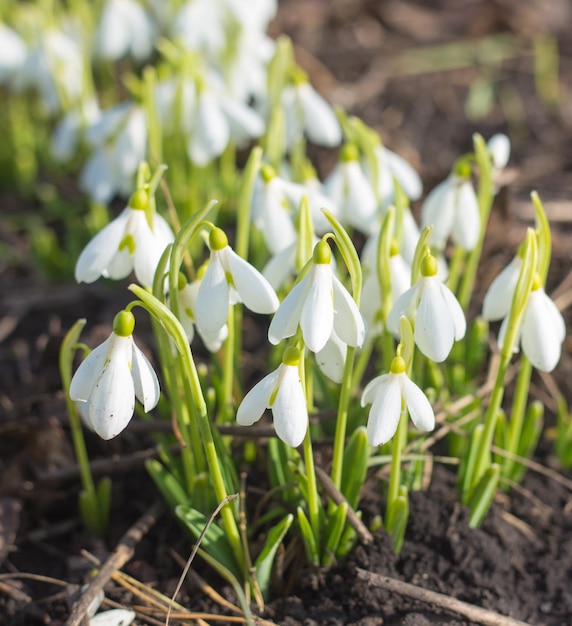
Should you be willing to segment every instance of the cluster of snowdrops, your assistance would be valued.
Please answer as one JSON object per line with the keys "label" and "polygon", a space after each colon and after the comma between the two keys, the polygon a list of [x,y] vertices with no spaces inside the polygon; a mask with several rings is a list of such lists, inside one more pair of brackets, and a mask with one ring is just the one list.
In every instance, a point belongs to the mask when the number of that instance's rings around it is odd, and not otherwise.
{"label": "cluster of snowdrops", "polygon": [[[100,533],[107,523],[110,481],[92,482],[79,418],[105,440],[119,436],[137,411],[141,420],[151,413],[174,424],[173,435],[157,432],[160,457],[148,463],[149,472],[168,503],[195,537],[202,536],[201,555],[232,584],[249,620],[251,596],[262,605],[271,588],[273,563],[283,542],[293,551],[302,545],[307,562],[324,565],[347,553],[358,538],[360,490],[371,466],[386,465],[391,469],[383,486],[386,509],[371,525],[383,525],[401,548],[409,512],[407,492],[422,485],[430,458],[430,433],[437,423],[459,465],[460,499],[471,509],[471,525],[480,524],[501,482],[521,479],[524,467],[514,459],[531,456],[542,428],[542,406],[528,398],[532,368],[550,372],[558,363],[566,331],[562,316],[544,290],[550,259],[550,229],[539,197],[532,195],[536,218],[512,260],[490,286],[479,319],[466,320],[498,176],[509,160],[510,144],[507,136],[473,137],[473,150],[452,162],[450,174],[422,200],[419,226],[409,206],[423,197],[422,181],[411,165],[384,146],[377,132],[323,100],[296,62],[288,39],[272,40],[264,33],[277,8],[272,0],[258,0],[254,11],[232,0],[139,3],[134,0],[106,0],[97,11],[86,2],[59,8],[46,27],[40,7],[12,5],[12,24],[0,24],[0,79],[17,98],[28,98],[32,90],[44,123],[57,119],[49,147],[53,159],[68,162],[79,153],[84,161],[78,184],[94,203],[108,203],[116,196],[130,197],[125,208],[91,239],[77,260],[74,277],[81,283],[135,276],[134,300],[116,315],[108,340],[91,350],[79,342],[85,319],[71,329],[62,348],[61,366],[83,485],[80,503],[84,521]],[[229,498],[240,490],[237,466],[263,465],[277,501],[257,511],[246,535],[266,537],[254,555],[241,529],[243,508]],[[259,382],[245,389],[242,337],[244,307],[258,316],[255,323],[268,324],[264,371],[258,366]],[[136,308],[150,313],[156,342],[152,353],[161,377],[133,340]],[[306,151],[306,141],[338,150],[338,163],[322,183]],[[491,390],[478,393],[489,354],[488,322],[501,320]],[[221,436],[218,426],[252,426],[270,410],[276,434],[260,448],[258,429]],[[320,489],[322,471],[314,466],[314,443],[332,437],[329,492]],[[512,406],[503,408],[504,388],[515,367],[519,371]],[[110,80],[119,59],[133,70],[120,77],[131,96]],[[198,340],[213,357],[197,365],[190,346]],[[221,502],[220,519],[207,526],[209,515]],[[76,350],[87,355],[73,373]],[[288,532],[302,541],[287,541]]]}

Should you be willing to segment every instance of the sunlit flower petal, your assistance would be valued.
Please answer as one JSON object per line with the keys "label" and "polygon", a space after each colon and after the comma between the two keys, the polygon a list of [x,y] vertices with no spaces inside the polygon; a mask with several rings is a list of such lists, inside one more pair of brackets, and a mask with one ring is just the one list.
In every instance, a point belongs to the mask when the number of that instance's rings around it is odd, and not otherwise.
{"label": "sunlit flower petal", "polygon": [[302,443],[308,427],[308,416],[306,402],[298,371],[298,367],[281,364],[282,371],[280,379],[278,391],[271,408],[273,413],[275,430],[279,438],[292,447],[297,447]]}
{"label": "sunlit flower petal", "polygon": [[211,253],[211,258],[202,280],[197,297],[195,315],[197,324],[203,333],[211,335],[220,330],[227,321],[230,301],[229,287],[222,262],[220,258],[220,252],[215,251]]}
{"label": "sunlit flower petal", "polygon": [[485,320],[492,321],[499,320],[508,314],[516,287],[518,280],[522,263],[522,259],[517,255],[511,261],[492,282],[484,298],[483,305],[483,316]]}
{"label": "sunlit flower petal", "polygon": [[391,439],[395,433],[400,419],[402,398],[399,382],[395,375],[390,375],[386,384],[380,387],[371,407],[367,424],[367,432],[369,441],[372,446],[382,445]]}
{"label": "sunlit flower petal", "polygon": [[324,347],[333,330],[334,318],[334,304],[331,266],[323,264],[314,264],[310,271],[310,279],[311,283],[300,317],[300,324],[303,333],[304,341],[310,350],[317,352]]}
{"label": "sunlit flower petal", "polygon": [[131,372],[134,384],[136,398],[143,404],[145,412],[149,411],[157,405],[160,395],[160,389],[156,374],[150,362],[140,349],[133,343],[132,365]]}
{"label": "sunlit flower petal", "polygon": [[266,376],[247,393],[238,408],[236,418],[238,423],[246,426],[251,425],[258,421],[262,416],[267,407],[269,408],[270,397],[274,390],[278,382],[280,369],[278,369]]}

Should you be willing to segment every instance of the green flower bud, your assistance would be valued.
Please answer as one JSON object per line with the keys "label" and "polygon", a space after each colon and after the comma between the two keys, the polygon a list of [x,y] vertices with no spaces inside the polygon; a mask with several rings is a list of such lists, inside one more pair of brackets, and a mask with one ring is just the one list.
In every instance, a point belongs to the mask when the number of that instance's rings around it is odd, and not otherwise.
{"label": "green flower bud", "polygon": [[421,262],[420,270],[423,277],[431,277],[437,275],[438,268],[437,261],[433,255],[429,253],[425,255]]}
{"label": "green flower bud", "polygon": [[340,160],[344,162],[359,161],[359,153],[358,149],[356,145],[352,143],[346,143],[342,148],[340,152]]}
{"label": "green flower bud", "polygon": [[396,355],[391,362],[390,371],[393,374],[401,374],[405,373],[406,369],[406,365],[405,361],[402,356]]}
{"label": "green flower bud", "polygon": [[282,363],[289,366],[296,366],[300,363],[301,357],[301,352],[297,348],[293,346],[289,346],[284,352],[282,358]]}
{"label": "green flower bud", "polygon": [[147,210],[149,202],[149,195],[146,189],[140,188],[135,191],[132,195],[128,203],[128,205],[131,209],[144,211]]}
{"label": "green flower bud", "polygon": [[223,249],[228,246],[228,239],[225,233],[221,228],[215,227],[210,231],[209,236],[209,245],[211,250],[215,251],[219,251]]}
{"label": "green flower bud", "polygon": [[322,240],[316,244],[313,253],[313,264],[324,264],[328,265],[331,261],[331,249],[329,245],[326,240]]}

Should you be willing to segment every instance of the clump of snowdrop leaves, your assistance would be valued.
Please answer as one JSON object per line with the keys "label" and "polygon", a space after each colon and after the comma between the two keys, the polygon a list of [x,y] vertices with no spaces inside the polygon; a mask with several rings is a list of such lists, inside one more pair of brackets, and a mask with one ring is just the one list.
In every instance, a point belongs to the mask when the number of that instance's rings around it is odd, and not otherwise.
{"label": "clump of snowdrop leaves", "polygon": [[299,365],[302,353],[294,347],[288,347],[284,352],[281,365],[276,370],[265,377],[247,393],[238,409],[236,417],[238,423],[246,426],[251,425],[259,420],[267,408],[272,410],[276,432],[279,438],[292,447],[297,447],[302,443],[308,427],[308,417],[306,400],[303,387],[299,373]]}
{"label": "clump of snowdrop leaves", "polygon": [[360,405],[372,404],[368,417],[367,430],[368,438],[372,446],[382,445],[390,440],[395,434],[401,415],[408,411],[417,429],[424,431],[432,431],[435,424],[434,412],[429,401],[421,389],[407,376],[405,360],[398,354],[392,361],[389,373],[377,377],[370,381],[363,391]]}
{"label": "clump of snowdrop leaves", "polygon": [[124,278],[134,271],[137,279],[143,286],[151,286],[158,262],[166,246],[174,240],[174,236],[167,222],[159,215],[150,212],[148,190],[141,188],[132,195],[127,207],[92,239],[80,255],[76,264],[75,277],[78,282],[92,283],[101,276],[117,280]]}
{"label": "clump of snowdrop leaves", "polygon": [[69,393],[72,400],[87,404],[88,411],[83,413],[89,420],[90,426],[101,437],[106,440],[114,438],[124,430],[133,416],[135,397],[143,404],[146,413],[154,408],[158,402],[160,393],[158,379],[152,366],[139,348],[135,345],[132,335],[136,323],[133,314],[128,311],[120,311],[114,320],[112,333],[105,342],[93,350],[82,363],[72,378]]}
{"label": "clump of snowdrop leaves", "polygon": [[195,318],[200,331],[207,336],[216,335],[226,324],[230,304],[241,302],[254,313],[269,314],[277,310],[279,303],[276,293],[263,275],[249,263],[238,256],[229,245],[227,235],[219,228],[213,227],[209,234],[210,260],[199,287],[195,305]]}
{"label": "clump of snowdrop leaves", "polygon": [[277,344],[284,338],[292,337],[300,326],[305,345],[313,352],[320,352],[325,346],[334,331],[342,342],[350,346],[358,347],[362,345],[365,335],[364,323],[354,300],[332,271],[331,250],[326,240],[322,239],[314,248],[312,264],[308,272],[294,287],[280,305],[269,327],[268,336],[271,343]]}
{"label": "clump of snowdrop leaves", "polygon": [[436,258],[432,255],[427,247],[421,263],[419,280],[397,299],[388,317],[387,324],[390,331],[396,335],[399,330],[399,320],[402,315],[406,316],[414,327],[414,341],[424,355],[436,362],[441,362],[445,360],[451,351],[454,341],[462,339],[466,331],[466,320],[462,309],[454,294],[441,280],[438,276],[438,266]]}

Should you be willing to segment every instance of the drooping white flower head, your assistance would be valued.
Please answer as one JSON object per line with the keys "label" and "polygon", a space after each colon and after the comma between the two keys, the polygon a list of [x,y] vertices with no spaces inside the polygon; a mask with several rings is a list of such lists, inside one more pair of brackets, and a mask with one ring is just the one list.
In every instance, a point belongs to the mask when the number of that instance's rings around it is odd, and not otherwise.
{"label": "drooping white flower head", "polygon": [[420,198],[423,190],[421,179],[413,167],[399,155],[382,145],[375,147],[375,155],[377,163],[377,174],[378,194],[383,206],[389,206],[394,200],[395,196],[395,192],[394,177],[408,198],[412,200],[416,200]]}
{"label": "drooping white flower head", "polygon": [[205,336],[213,336],[221,330],[227,321],[229,305],[241,302],[254,313],[267,314],[275,312],[279,304],[278,298],[271,286],[258,270],[237,255],[228,244],[226,234],[220,228],[214,228],[209,232],[210,259],[197,294],[195,310],[195,317],[198,327]]}
{"label": "drooping white flower head", "polygon": [[4,24],[0,24],[0,84],[10,83],[14,77],[18,74],[26,58],[26,46],[18,34],[13,30]]}
{"label": "drooping white flower head", "polygon": [[[190,343],[194,337],[194,328],[196,323],[195,316],[196,302],[200,286],[204,272],[199,271],[199,278],[188,284],[183,276],[180,282],[178,294],[180,315],[180,321]],[[207,349],[211,352],[218,352],[224,341],[228,336],[228,327],[225,323],[222,328],[212,335],[208,335],[202,332],[200,327],[197,326],[198,333]]]}
{"label": "drooping white flower head", "polygon": [[147,211],[149,196],[143,188],[132,195],[128,205],[120,214],[94,237],[83,250],[76,263],[75,274],[76,281],[90,283],[102,276],[116,280],[124,278],[134,271],[138,282],[147,287],[152,286],[154,274],[160,258],[168,244],[174,242],[174,236],[167,222],[158,214],[153,215],[151,227]]}
{"label": "drooping white flower head", "polygon": [[437,275],[438,268],[437,259],[427,252],[422,260],[420,276],[417,282],[397,299],[388,317],[387,324],[388,328],[392,333],[397,335],[399,331],[399,320],[402,315],[406,316],[414,327],[414,341],[424,355],[436,362],[441,362],[445,360],[451,351],[454,341],[464,337],[466,330],[466,321],[462,308],[454,295]]}
{"label": "drooping white flower head", "polygon": [[421,211],[422,228],[433,224],[433,231],[432,236],[437,248],[443,249],[449,236],[453,239],[454,243],[468,251],[473,249],[477,244],[480,234],[481,223],[478,202],[470,177],[453,173],[448,178],[434,188],[428,195],[423,204]]}
{"label": "drooping white flower head", "polygon": [[145,160],[147,137],[147,130],[145,114],[141,106],[125,102],[107,110],[87,129],[86,138],[93,151],[80,174],[79,185],[94,201],[106,204],[118,193],[123,196],[127,196],[133,188],[134,178],[140,163]]}
{"label": "drooping white flower head", "polygon": [[375,229],[377,214],[377,201],[372,187],[361,166],[357,149],[353,144],[346,144],[341,151],[339,162],[324,183],[324,189],[326,193],[333,201],[340,211],[342,223],[353,227],[365,234],[370,234]]}
{"label": "drooping white flower head", "polygon": [[297,283],[281,304],[271,322],[268,333],[269,341],[273,344],[278,344],[282,339],[293,336],[300,325],[305,345],[312,351],[317,353],[323,349],[334,330],[340,339],[347,345],[358,347],[362,345],[365,334],[364,323],[354,300],[333,273],[331,262],[331,251],[327,241],[322,240],[314,247],[313,263],[306,276]]}
{"label": "drooping white flower head", "polygon": [[281,365],[273,372],[265,377],[247,393],[237,411],[237,422],[242,425],[251,425],[260,419],[267,408],[272,410],[275,430],[278,437],[288,445],[296,447],[302,443],[308,427],[308,417],[306,401],[298,367],[301,355],[297,348],[290,347],[285,350]]}
{"label": "drooping white flower head", "polygon": [[156,35],[156,28],[152,20],[141,4],[133,0],[107,0],[103,7],[95,35],[94,44],[94,52],[95,56],[111,61],[115,61],[130,54],[136,61],[142,61],[148,58],[153,51],[154,39]]}
{"label": "drooping white flower head", "polygon": [[133,416],[135,397],[143,404],[146,413],[155,407],[159,399],[160,391],[156,374],[148,360],[135,344],[132,335],[135,322],[132,312],[122,311],[115,317],[112,333],[106,341],[91,352],[81,364],[73,376],[69,391],[70,398],[75,401],[87,403],[89,421],[94,431],[105,440],[112,439],[124,430]]}
{"label": "drooping white flower head", "polygon": [[[561,356],[562,345],[566,336],[566,329],[563,317],[542,286],[539,277],[535,276],[533,286],[526,303],[513,349],[518,352],[519,342],[524,353],[532,365],[540,371],[549,372],[555,368]],[[503,321],[499,333],[499,348],[503,346],[507,328],[508,314]]]}
{"label": "drooping white flower head", "polygon": [[492,282],[488,289],[484,298],[482,314],[483,318],[488,321],[494,321],[499,320],[506,316],[509,312],[521,269],[522,265],[522,258],[518,253]]}
{"label": "drooping white flower head", "polygon": [[261,231],[266,246],[272,255],[275,255],[297,242],[297,236],[293,216],[293,209],[288,198],[286,181],[277,176],[273,168],[268,165],[262,165],[260,172],[260,176],[256,181],[252,199],[251,212],[252,219],[257,228]]}
{"label": "drooping white flower head", "polygon": [[498,170],[505,168],[510,157],[511,148],[510,139],[505,135],[500,133],[492,136],[487,142],[487,146],[492,158],[494,168]]}
{"label": "drooping white flower head", "polygon": [[50,115],[55,115],[73,103],[79,101],[84,81],[83,75],[86,62],[77,35],[52,28],[41,31],[33,46],[29,49],[25,59],[13,81],[14,87],[19,90],[31,88],[38,92],[43,106]]}
{"label": "drooping white flower head", "polygon": [[392,362],[389,373],[374,378],[364,389],[361,400],[362,407],[368,404],[372,404],[368,418],[367,431],[369,441],[372,446],[382,445],[390,440],[395,433],[402,413],[408,411],[417,429],[424,431],[432,431],[435,425],[435,418],[433,410],[429,401],[421,389],[407,377],[405,360],[400,356],[396,356]]}
{"label": "drooping white flower head", "polygon": [[312,143],[329,147],[334,147],[340,144],[342,139],[341,127],[331,107],[321,95],[311,86],[302,70],[298,70],[294,75],[292,83],[284,88],[282,95],[282,105],[285,113],[286,123],[287,147],[293,146],[305,134]]}
{"label": "drooping white flower head", "polygon": [[50,154],[59,162],[67,162],[75,155],[81,138],[85,133],[87,126],[95,124],[99,120],[101,113],[96,99],[90,99],[80,103],[78,109],[70,110],[58,123],[51,138],[50,147]]}

